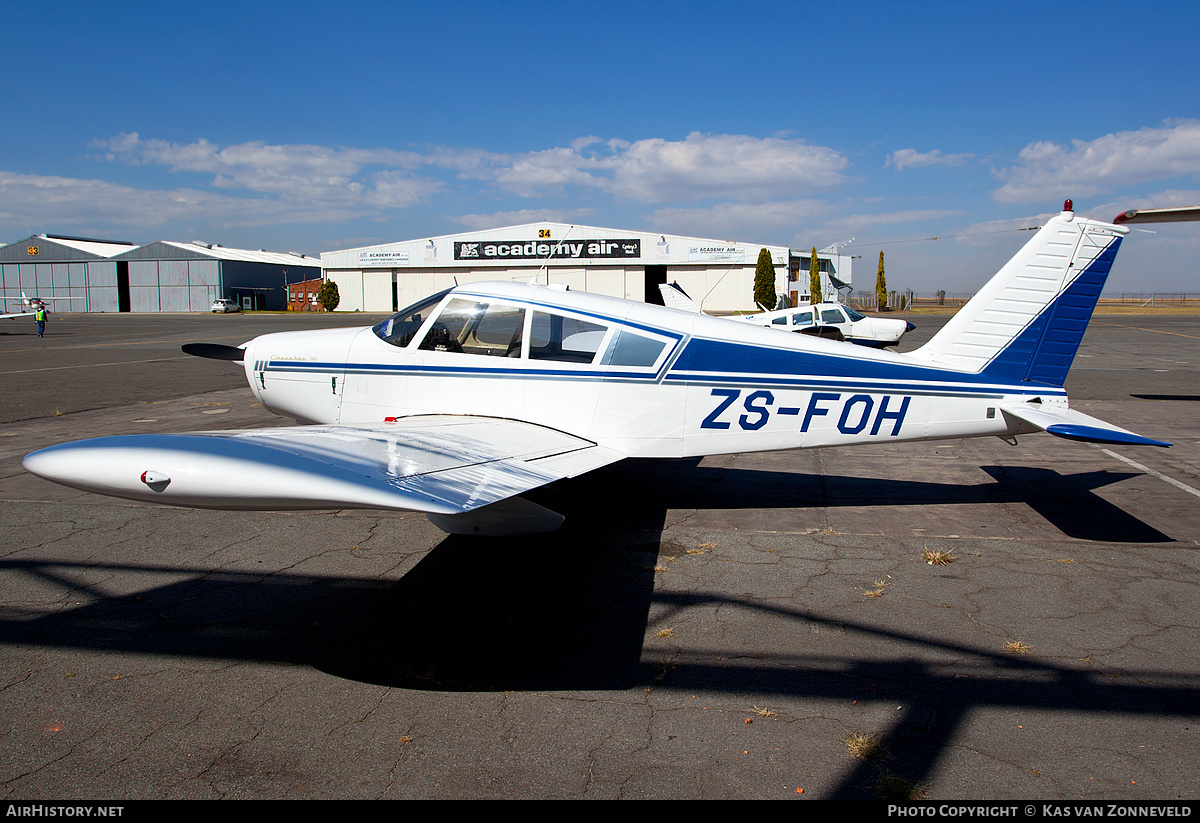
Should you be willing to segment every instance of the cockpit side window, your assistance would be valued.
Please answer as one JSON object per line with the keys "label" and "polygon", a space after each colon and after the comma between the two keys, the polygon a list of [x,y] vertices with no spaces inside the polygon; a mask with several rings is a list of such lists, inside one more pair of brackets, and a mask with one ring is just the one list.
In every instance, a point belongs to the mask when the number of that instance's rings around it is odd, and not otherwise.
{"label": "cockpit side window", "polygon": [[530,359],[578,363],[592,363],[607,333],[607,327],[569,316],[534,311],[531,316],[529,352]]}
{"label": "cockpit side window", "polygon": [[844,315],[837,309],[823,309],[821,312],[822,322],[828,324],[840,324],[846,322]]}
{"label": "cockpit side window", "polygon": [[443,299],[450,290],[446,289],[436,294],[417,302],[374,326],[372,330],[379,338],[392,345],[406,347],[419,330],[424,321]]}
{"label": "cockpit side window", "polygon": [[524,322],[524,309],[505,305],[457,298],[450,301],[435,319],[419,346],[420,350],[457,352],[489,356],[520,357]]}

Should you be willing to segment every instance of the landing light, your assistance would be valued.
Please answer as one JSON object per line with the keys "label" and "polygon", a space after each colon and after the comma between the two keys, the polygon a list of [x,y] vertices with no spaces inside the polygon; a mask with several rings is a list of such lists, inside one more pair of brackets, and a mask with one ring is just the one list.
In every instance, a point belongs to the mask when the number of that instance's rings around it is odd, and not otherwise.
{"label": "landing light", "polygon": [[143,483],[155,491],[162,491],[171,481],[170,477],[159,472],[148,470],[142,473],[140,478]]}

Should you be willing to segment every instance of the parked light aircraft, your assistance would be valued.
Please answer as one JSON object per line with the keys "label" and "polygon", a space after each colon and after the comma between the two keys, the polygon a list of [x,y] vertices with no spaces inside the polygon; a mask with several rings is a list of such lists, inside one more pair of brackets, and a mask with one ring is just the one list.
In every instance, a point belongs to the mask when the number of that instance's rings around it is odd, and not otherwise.
{"label": "parked light aircraft", "polygon": [[823,302],[817,304],[733,318],[742,322],[816,336],[828,336],[858,344],[880,348],[898,344],[903,334],[916,328],[912,323],[897,318],[869,317],[848,306],[832,302]]}
{"label": "parked light aircraft", "polygon": [[419,302],[371,328],[267,334],[236,348],[203,344],[184,347],[190,353],[242,362],[253,392],[266,408],[311,424],[279,429],[105,437],[53,446],[27,455],[23,464],[32,473],[69,486],[113,496],[185,506],[236,509],[321,509],[354,507],[421,511],[448,533],[507,534],[554,530],[564,518],[519,495],[629,457],[672,457],[980,436],[1011,437],[1041,431],[1080,441],[1167,446],[1071,409],[1063,384],[1126,228],[1074,216],[1069,203],[925,345],[907,354],[754,327],[698,313],[524,283],[486,283],[458,286]]}
{"label": "parked light aircraft", "polygon": [[[23,291],[19,301],[28,309],[22,309],[22,312],[0,314],[0,319],[7,319],[21,317],[28,317],[40,308],[49,311],[50,307],[47,303],[58,300],[80,300],[86,298],[80,297],[58,297],[42,298],[36,297],[30,298]],[[18,298],[5,298],[5,302],[14,302],[19,299]]]}
{"label": "parked light aircraft", "polygon": [[[867,316],[848,306],[835,302],[822,302],[748,315],[730,315],[728,319],[779,330],[849,341],[861,345],[880,347],[897,345],[903,334],[916,328],[913,324],[900,319]],[[700,312],[700,307],[675,283],[659,285],[665,305],[691,312]]]}

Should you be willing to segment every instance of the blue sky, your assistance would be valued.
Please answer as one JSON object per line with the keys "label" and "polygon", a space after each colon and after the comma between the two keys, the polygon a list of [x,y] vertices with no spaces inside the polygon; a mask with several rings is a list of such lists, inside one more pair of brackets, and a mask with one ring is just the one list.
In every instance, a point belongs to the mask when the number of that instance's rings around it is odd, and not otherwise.
{"label": "blue sky", "polygon": [[[1029,237],[1027,232],[1073,197],[1078,213],[1107,220],[1127,208],[1200,204],[1200,4],[1193,2],[980,3],[968,2],[475,2],[261,3],[249,2],[89,3],[49,1],[9,6],[4,64],[7,115],[0,133],[0,243],[14,242],[36,232],[143,242],[165,239],[309,253],[545,220],[807,248],[850,240],[859,287],[871,288],[879,252],[885,252],[889,288],[972,293]],[[1200,291],[1200,223],[1130,233],[1106,292]]]}

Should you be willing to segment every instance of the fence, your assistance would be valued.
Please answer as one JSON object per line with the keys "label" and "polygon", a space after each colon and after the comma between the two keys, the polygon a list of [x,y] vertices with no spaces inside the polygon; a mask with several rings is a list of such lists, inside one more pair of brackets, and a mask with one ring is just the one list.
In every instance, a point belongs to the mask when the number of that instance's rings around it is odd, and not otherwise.
{"label": "fence", "polygon": [[[1183,307],[1200,309],[1200,293],[1123,293],[1100,296],[1099,305],[1119,305],[1153,307]],[[959,308],[972,298],[972,293],[951,293],[940,291],[930,294],[921,294],[911,291],[900,292],[893,291],[888,294],[886,308],[895,311],[940,307]],[[875,311],[879,309],[875,292],[857,291],[853,296],[853,304],[865,311]]]}
{"label": "fence", "polygon": [[1200,293],[1123,293],[1119,295],[1101,295],[1100,303],[1131,305],[1151,307],[1200,307]]}

